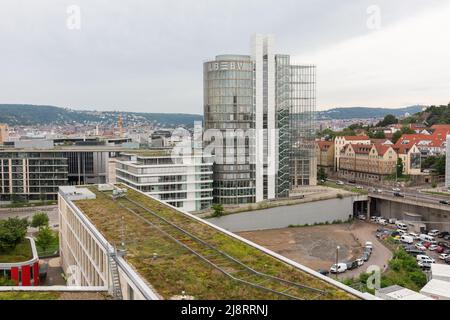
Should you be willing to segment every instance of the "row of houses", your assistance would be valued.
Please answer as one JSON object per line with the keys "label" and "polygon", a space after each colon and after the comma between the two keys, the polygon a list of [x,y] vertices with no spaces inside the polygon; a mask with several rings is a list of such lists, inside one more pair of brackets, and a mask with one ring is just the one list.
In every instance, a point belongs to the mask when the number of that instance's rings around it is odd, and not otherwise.
{"label": "row of houses", "polygon": [[402,169],[402,173],[406,175],[421,175],[421,159],[425,157],[445,154],[446,150],[446,138],[450,131],[450,125],[435,125],[428,129],[415,130],[415,134],[403,134],[399,140],[394,144],[388,139],[372,139],[365,135],[347,136],[338,136],[332,141],[316,141],[316,151],[317,163],[319,168],[324,168],[326,172],[336,174],[343,179],[370,181],[380,181],[385,177],[396,173],[396,169],[398,164],[398,159],[401,159]]}

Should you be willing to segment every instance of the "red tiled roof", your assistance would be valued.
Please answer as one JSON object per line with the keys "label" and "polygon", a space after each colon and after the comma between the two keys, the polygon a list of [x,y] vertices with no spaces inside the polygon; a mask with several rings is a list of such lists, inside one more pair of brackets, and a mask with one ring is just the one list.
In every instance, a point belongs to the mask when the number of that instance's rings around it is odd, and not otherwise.
{"label": "red tiled roof", "polygon": [[369,137],[364,135],[359,135],[361,136],[344,136],[342,137],[346,139],[345,140],[351,141],[360,140],[370,140],[370,138]]}
{"label": "red tiled roof", "polygon": [[331,141],[324,141],[320,140],[322,141],[317,141],[317,144],[319,148],[321,151],[325,151],[329,149],[333,144],[333,142]]}
{"label": "red tiled roof", "polygon": [[374,145],[374,146],[376,149],[379,155],[384,155],[391,147],[389,145],[385,145],[377,143],[375,144]]}

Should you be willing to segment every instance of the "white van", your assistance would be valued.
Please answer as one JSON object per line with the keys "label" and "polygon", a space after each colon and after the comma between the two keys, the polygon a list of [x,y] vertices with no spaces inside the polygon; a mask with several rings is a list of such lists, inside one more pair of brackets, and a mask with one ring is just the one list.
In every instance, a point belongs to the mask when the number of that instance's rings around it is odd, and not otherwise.
{"label": "white van", "polygon": [[335,264],[332,265],[330,269],[330,272],[333,273],[342,273],[346,271],[347,269],[347,264],[345,263],[338,263],[337,265]]}
{"label": "white van", "polygon": [[403,230],[407,230],[408,228],[406,224],[398,221],[396,223],[397,228]]}
{"label": "white van", "polygon": [[411,236],[406,235],[402,235],[400,238],[400,241],[404,243],[411,244],[415,243],[414,242],[414,238]]}
{"label": "white van", "polygon": [[419,239],[420,237],[420,240],[424,241],[433,242],[435,241],[434,237],[426,234],[420,234]]}

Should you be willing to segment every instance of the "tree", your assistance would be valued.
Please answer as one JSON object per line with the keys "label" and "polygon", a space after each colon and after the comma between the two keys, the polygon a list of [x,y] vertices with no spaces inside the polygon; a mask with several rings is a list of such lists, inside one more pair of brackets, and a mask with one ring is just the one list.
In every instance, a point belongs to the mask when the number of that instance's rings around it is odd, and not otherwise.
{"label": "tree", "polygon": [[397,177],[402,177],[403,175],[403,162],[401,158],[398,158],[397,160],[396,171]]}
{"label": "tree", "polygon": [[435,161],[432,167],[435,171],[437,175],[445,175],[446,163],[446,159],[445,155],[439,155],[441,156],[437,156]]}
{"label": "tree", "polygon": [[391,114],[389,114],[385,116],[384,119],[377,124],[377,127],[384,127],[389,125],[398,123],[398,119],[393,115]]}
{"label": "tree", "polygon": [[213,214],[214,217],[219,217],[223,215],[224,213],[224,209],[222,204],[214,204],[212,207],[214,211]]}
{"label": "tree", "polygon": [[16,245],[23,241],[27,231],[28,226],[28,222],[26,218],[21,219],[17,218],[9,218],[6,220],[0,220],[0,251],[6,251],[14,249]]}
{"label": "tree", "polygon": [[47,226],[43,226],[45,227],[40,228],[36,236],[36,245],[42,249],[44,251],[46,251],[50,246],[56,242],[56,238],[55,233]]}
{"label": "tree", "polygon": [[323,167],[320,167],[317,173],[317,177],[319,181],[323,180],[325,181],[327,179],[327,175]]}
{"label": "tree", "polygon": [[35,228],[39,228],[50,225],[49,224],[49,218],[47,214],[43,212],[38,212],[32,216],[31,227]]}
{"label": "tree", "polygon": [[402,136],[402,132],[399,130],[400,131],[396,131],[393,135],[392,138],[392,142],[395,144],[401,137]]}

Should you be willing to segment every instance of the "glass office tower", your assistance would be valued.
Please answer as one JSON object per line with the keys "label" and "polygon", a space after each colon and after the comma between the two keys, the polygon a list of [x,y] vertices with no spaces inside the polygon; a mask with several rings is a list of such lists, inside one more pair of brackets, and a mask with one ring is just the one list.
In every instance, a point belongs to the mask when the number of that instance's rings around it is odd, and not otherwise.
{"label": "glass office tower", "polygon": [[255,128],[255,117],[253,95],[253,63],[250,56],[236,55],[220,55],[213,61],[204,63],[204,130],[218,129],[223,133],[223,144],[222,157],[216,156],[214,167],[214,198],[215,202],[226,204],[242,204],[255,202],[255,166],[251,160],[251,140],[245,139],[244,145],[239,145],[237,139],[234,139],[234,146],[227,145],[226,136],[227,131],[231,133],[235,130],[247,131]]}
{"label": "glass office tower", "polygon": [[[297,187],[316,184],[316,175],[314,145],[314,115],[316,102],[315,91],[315,66],[291,65],[289,55],[273,54],[273,36],[255,35],[252,40],[252,55],[222,55],[204,64],[204,115],[205,129],[217,129],[224,132],[232,130],[250,130],[249,138],[242,147],[246,156],[244,162],[216,163],[214,167],[214,202],[226,204],[237,204],[258,202],[263,200],[288,197],[290,192]],[[223,151],[226,160],[237,160],[236,153],[240,147],[234,146]],[[227,138],[223,137],[224,145]]]}

